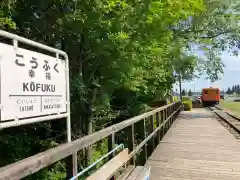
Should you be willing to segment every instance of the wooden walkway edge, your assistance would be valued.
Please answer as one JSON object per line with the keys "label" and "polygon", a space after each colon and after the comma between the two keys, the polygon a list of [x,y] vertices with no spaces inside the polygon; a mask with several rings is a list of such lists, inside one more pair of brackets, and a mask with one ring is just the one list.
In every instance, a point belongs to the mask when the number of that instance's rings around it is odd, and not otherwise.
{"label": "wooden walkway edge", "polygon": [[194,109],[190,112],[182,112],[162,140],[148,160],[146,164],[151,167],[151,180],[225,180],[236,180],[240,179],[240,145],[238,140],[223,127],[211,113],[205,109]]}

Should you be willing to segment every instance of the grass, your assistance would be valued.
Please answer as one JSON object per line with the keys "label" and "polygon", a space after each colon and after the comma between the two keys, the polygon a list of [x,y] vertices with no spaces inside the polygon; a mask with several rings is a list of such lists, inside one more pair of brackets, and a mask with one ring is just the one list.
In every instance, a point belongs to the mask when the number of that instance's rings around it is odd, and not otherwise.
{"label": "grass", "polygon": [[223,108],[228,110],[234,113],[239,116],[240,116],[240,102],[233,102],[221,100],[220,102],[220,106],[223,107]]}

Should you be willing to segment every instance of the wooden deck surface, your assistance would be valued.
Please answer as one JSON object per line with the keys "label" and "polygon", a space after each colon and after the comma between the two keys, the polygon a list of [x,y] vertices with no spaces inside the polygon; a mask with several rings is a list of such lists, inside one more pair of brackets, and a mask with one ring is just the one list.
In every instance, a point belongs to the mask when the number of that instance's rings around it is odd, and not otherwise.
{"label": "wooden deck surface", "polygon": [[235,137],[226,130],[210,112],[204,109],[194,109],[190,112],[182,112],[172,126],[148,160],[147,164],[151,166],[151,180],[240,180],[240,142],[235,139]]}

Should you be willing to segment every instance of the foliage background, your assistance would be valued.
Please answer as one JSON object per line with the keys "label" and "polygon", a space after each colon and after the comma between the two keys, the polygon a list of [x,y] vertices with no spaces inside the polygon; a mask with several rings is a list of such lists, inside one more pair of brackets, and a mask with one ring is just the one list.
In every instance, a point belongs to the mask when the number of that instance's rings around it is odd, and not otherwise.
{"label": "foliage background", "polygon": [[[164,100],[171,94],[173,84],[177,81],[190,80],[204,72],[211,81],[216,81],[222,72],[223,65],[219,56],[222,51],[230,51],[237,56],[239,44],[238,10],[239,6],[236,1],[206,0],[89,0],[84,1],[76,0],[48,0],[44,1],[20,0],[2,0],[0,4],[0,28],[50,46],[65,50],[69,56],[70,63],[71,97],[72,139],[75,139],[151,109],[150,104],[154,101]],[[56,121],[8,129],[0,131],[0,167],[55,146],[65,141],[66,131],[64,121]],[[60,162],[35,174],[26,179],[65,179],[65,162]],[[106,141],[93,147],[93,155],[88,157],[86,152],[81,152],[79,165],[81,169],[106,151]],[[196,56],[192,49],[196,46],[206,54],[201,57]]]}

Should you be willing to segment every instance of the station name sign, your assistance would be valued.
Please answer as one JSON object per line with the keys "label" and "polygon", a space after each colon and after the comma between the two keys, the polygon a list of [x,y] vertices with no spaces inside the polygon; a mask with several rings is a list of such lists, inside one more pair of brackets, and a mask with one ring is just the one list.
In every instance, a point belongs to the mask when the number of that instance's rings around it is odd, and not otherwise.
{"label": "station name sign", "polygon": [[55,57],[21,48],[14,48],[13,46],[2,43],[0,43],[0,61],[1,101],[1,121],[4,121],[25,118],[35,117],[63,113],[67,112],[67,84],[66,61]]}

